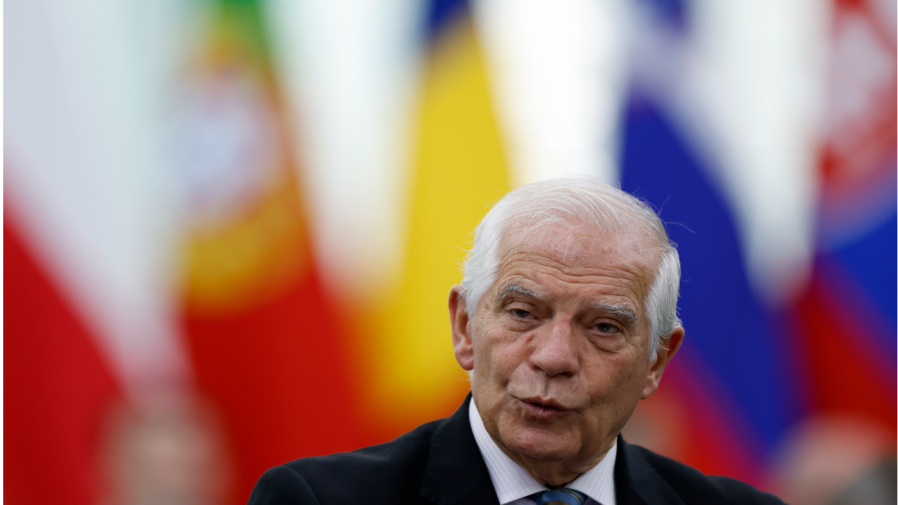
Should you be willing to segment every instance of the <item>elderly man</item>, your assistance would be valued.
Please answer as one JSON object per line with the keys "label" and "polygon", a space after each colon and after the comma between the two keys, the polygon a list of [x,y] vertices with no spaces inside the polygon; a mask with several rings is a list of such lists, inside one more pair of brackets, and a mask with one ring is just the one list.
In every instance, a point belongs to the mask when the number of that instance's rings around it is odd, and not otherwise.
{"label": "elderly man", "polygon": [[640,401],[656,391],[664,369],[683,341],[684,331],[677,316],[680,262],[660,219],[646,204],[619,190],[590,178],[567,178],[532,184],[511,192],[495,205],[479,225],[461,285],[450,289],[449,309],[456,360],[471,376],[472,392],[453,417],[425,424],[389,443],[349,453],[298,460],[265,472],[253,492],[249,504],[536,504],[553,503],[586,504],[781,503],[778,499],[732,479],[706,476],[689,467],[625,442],[619,434]]}

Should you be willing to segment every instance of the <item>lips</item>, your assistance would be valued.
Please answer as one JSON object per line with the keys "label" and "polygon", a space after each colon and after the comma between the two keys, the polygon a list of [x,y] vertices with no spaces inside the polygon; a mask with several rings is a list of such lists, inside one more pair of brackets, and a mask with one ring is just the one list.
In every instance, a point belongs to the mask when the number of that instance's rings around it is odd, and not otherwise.
{"label": "lips", "polygon": [[566,411],[570,410],[554,399],[545,399],[538,397],[531,397],[519,399],[523,406],[525,412],[535,417],[542,418],[550,418]]}

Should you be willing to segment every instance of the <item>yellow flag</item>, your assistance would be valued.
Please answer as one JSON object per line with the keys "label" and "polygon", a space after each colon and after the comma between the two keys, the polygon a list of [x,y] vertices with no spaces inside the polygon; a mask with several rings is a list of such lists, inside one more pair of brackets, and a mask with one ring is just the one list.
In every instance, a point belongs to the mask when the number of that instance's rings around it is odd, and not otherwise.
{"label": "yellow flag", "polygon": [[492,204],[509,191],[507,164],[490,95],[490,88],[482,54],[469,19],[465,17],[446,31],[431,49],[425,71],[419,109],[417,139],[411,183],[406,253],[403,275],[378,303],[373,328],[359,330],[359,337],[364,340],[358,362],[367,369],[364,410],[379,417],[377,425],[390,430],[402,430],[449,413],[457,407],[470,386],[467,376],[454,359],[447,305],[449,289],[461,281],[460,265],[473,239],[473,230]]}

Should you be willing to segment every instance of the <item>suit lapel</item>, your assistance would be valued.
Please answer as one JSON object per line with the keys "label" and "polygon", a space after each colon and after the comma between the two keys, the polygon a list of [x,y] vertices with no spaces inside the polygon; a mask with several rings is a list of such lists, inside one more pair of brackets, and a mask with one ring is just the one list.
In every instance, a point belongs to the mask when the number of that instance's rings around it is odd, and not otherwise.
{"label": "suit lapel", "polygon": [[437,429],[432,438],[431,447],[421,491],[421,496],[436,505],[460,504],[471,505],[489,504],[498,505],[498,500],[486,466],[483,460],[470,426],[468,409],[471,398],[470,392],[462,406]]}
{"label": "suit lapel", "polygon": [[684,505],[684,503],[663,478],[618,434],[618,450],[614,473],[616,498],[618,505],[654,505],[659,504]]}

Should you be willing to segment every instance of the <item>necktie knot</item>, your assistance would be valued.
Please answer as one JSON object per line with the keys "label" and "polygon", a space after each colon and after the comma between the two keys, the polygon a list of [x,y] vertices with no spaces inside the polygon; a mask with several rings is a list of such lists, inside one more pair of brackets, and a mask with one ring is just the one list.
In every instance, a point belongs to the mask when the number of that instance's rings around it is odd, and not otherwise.
{"label": "necktie knot", "polygon": [[537,505],[584,505],[587,498],[585,494],[575,490],[567,488],[560,488],[543,491],[530,496],[535,500]]}

